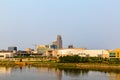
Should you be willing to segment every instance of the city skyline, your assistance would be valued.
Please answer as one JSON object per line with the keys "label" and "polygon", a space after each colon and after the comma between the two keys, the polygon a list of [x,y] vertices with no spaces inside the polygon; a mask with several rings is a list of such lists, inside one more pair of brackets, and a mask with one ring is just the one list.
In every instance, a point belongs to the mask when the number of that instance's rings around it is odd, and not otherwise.
{"label": "city skyline", "polygon": [[119,44],[120,38],[120,22],[119,24],[120,18],[120,13],[119,9],[120,5],[119,6],[120,1],[118,0],[112,1],[114,0],[102,0],[98,1],[94,0],[86,0],[82,1],[78,0],[75,1],[71,0],[62,0],[58,1],[54,0],[45,0],[47,1],[39,0],[1,0],[0,3],[0,37],[1,35],[0,42],[0,49],[6,49],[10,46],[17,46],[19,50],[20,49],[24,50],[29,47],[34,49],[34,45],[44,44],[48,44],[54,40],[56,39],[56,35],[58,35],[58,34],[62,36],[63,44],[63,48],[67,48],[69,44],[70,45],[73,45],[75,47],[82,47],[90,49],[111,49],[120,48],[120,42]]}

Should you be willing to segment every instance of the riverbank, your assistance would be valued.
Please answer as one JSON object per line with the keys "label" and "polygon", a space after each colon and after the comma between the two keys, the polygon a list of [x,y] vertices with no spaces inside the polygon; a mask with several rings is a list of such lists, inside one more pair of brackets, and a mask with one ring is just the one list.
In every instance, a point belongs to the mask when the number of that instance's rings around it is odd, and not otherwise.
{"label": "riverbank", "polygon": [[120,70],[120,65],[116,64],[105,64],[91,63],[54,63],[56,64],[52,63],[43,63],[45,64],[41,63],[43,64],[33,64],[33,66],[38,67],[53,67],[61,69],[66,69],[64,68],[69,69],[77,69],[90,70],[98,71],[105,72],[118,72],[119,74]]}
{"label": "riverbank", "polygon": [[34,61],[30,62],[32,61],[26,62],[21,62],[7,61],[0,61],[0,66],[6,66],[10,67],[19,66],[27,66],[42,67],[48,67],[63,68],[67,68],[82,69],[89,69],[94,70],[109,71],[120,71],[120,64],[105,64],[101,63],[103,64],[99,63],[64,63],[50,62],[38,62],[40,61],[36,62],[38,61],[32,62]]}
{"label": "riverbank", "polygon": [[103,64],[99,63],[49,63],[45,62],[47,63],[37,63],[31,64],[32,66],[39,67],[50,67],[63,68],[70,68],[83,69],[88,69],[95,70],[108,71],[120,71],[120,64],[105,64],[101,63]]}

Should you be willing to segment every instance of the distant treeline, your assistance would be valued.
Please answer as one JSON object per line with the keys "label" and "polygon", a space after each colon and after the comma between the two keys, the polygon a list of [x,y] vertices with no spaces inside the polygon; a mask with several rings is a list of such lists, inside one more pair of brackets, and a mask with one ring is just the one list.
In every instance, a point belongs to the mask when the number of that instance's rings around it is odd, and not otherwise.
{"label": "distant treeline", "polygon": [[59,57],[59,62],[62,63],[99,63],[112,64],[120,64],[120,59],[118,58],[109,58],[95,57],[81,57],[77,55],[73,56],[65,56],[61,57],[63,56]]}

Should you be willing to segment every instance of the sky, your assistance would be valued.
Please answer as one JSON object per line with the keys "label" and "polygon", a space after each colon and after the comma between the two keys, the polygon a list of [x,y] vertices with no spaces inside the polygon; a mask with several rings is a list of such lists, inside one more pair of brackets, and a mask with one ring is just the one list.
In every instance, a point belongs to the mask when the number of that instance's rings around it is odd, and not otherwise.
{"label": "sky", "polygon": [[24,49],[29,47],[34,49],[35,45],[45,44],[48,44],[57,39],[55,38],[58,34],[62,36],[63,43],[63,47],[67,49],[67,46],[71,44],[75,47],[84,47],[90,49],[113,49],[120,48],[120,4],[120,0],[0,0],[0,49],[6,49],[10,46],[17,46],[19,50],[20,49]]}

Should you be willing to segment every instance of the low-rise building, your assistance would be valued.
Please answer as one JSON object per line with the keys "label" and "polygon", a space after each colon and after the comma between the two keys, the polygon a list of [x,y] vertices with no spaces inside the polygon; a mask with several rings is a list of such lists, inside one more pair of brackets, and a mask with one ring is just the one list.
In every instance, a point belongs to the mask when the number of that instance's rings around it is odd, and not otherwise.
{"label": "low-rise building", "polygon": [[82,50],[77,53],[76,54],[82,57],[98,57],[109,58],[109,52],[106,50]]}
{"label": "low-rise building", "polygon": [[120,48],[118,48],[114,50],[109,50],[109,57],[112,58],[120,58]]}
{"label": "low-rise building", "polygon": [[43,55],[44,55],[47,50],[48,50],[48,46],[46,45],[38,45],[36,51],[37,49],[37,53]]}
{"label": "low-rise building", "polygon": [[10,58],[14,57],[14,56],[13,52],[7,51],[0,51],[0,58]]}
{"label": "low-rise building", "polygon": [[61,49],[57,50],[57,55],[61,56],[72,55],[70,56],[75,55],[79,55],[77,53],[82,50],[86,50],[83,48],[76,48],[68,49],[70,48],[66,49]]}
{"label": "low-rise building", "polygon": [[49,50],[47,50],[45,56],[52,57],[57,57],[58,55],[57,54],[57,50],[51,49]]}
{"label": "low-rise building", "polygon": [[56,57],[61,56],[71,55],[75,55],[78,51],[87,49],[85,48],[75,48],[69,49],[71,48],[67,49],[69,48],[65,49],[56,49],[58,50],[51,49],[46,51],[46,56],[52,56]]}
{"label": "low-rise building", "polygon": [[70,49],[65,49],[51,50],[46,52],[47,55],[45,56],[50,56],[50,55],[55,57],[60,56],[67,56],[68,55],[73,56],[74,55],[78,55],[82,57],[98,57],[109,58],[109,52],[106,50],[86,50],[86,48],[74,48]]}
{"label": "low-rise building", "polygon": [[26,50],[26,53],[30,54],[33,53],[34,50],[30,48],[26,48],[25,52]]}
{"label": "low-rise building", "polygon": [[120,49],[119,48],[115,50],[115,58],[120,58]]}

